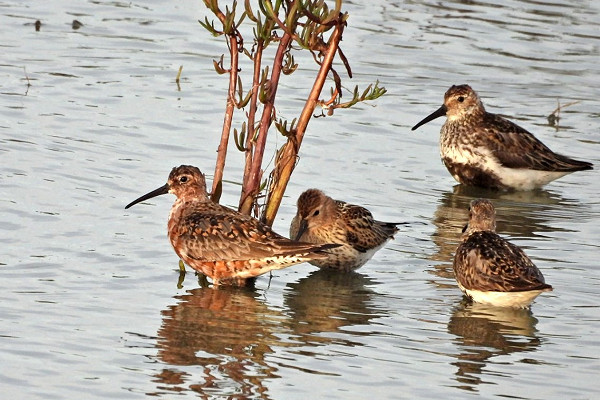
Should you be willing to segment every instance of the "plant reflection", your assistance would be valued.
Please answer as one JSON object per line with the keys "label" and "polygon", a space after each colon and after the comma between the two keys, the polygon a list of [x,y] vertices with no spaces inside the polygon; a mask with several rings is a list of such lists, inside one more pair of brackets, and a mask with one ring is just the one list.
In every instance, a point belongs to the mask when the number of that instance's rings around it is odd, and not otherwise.
{"label": "plant reflection", "polygon": [[540,340],[536,335],[535,325],[539,322],[533,316],[530,309],[523,309],[501,308],[463,301],[454,310],[448,324],[448,332],[456,336],[454,341],[460,352],[456,355],[457,361],[451,364],[457,366],[456,379],[460,388],[476,392],[478,384],[485,382],[481,375],[487,374],[483,370],[490,362],[492,357],[520,352],[533,352],[540,346]]}
{"label": "plant reflection", "polygon": [[[182,366],[182,370],[171,368],[165,369],[155,376],[156,382],[162,385],[158,389],[174,392],[192,389],[203,397],[221,396],[239,399],[252,398],[269,399],[264,380],[270,378],[276,378],[277,368],[265,361],[265,356],[273,352],[272,345],[282,345],[278,336],[282,331],[282,315],[267,306],[258,298],[260,294],[249,288],[236,288],[228,287],[210,288],[206,287],[190,290],[186,294],[174,297],[179,301],[162,312],[163,322],[158,332],[158,356],[161,361],[172,366]],[[198,369],[186,369],[185,366],[202,366],[201,377],[196,376]]]}

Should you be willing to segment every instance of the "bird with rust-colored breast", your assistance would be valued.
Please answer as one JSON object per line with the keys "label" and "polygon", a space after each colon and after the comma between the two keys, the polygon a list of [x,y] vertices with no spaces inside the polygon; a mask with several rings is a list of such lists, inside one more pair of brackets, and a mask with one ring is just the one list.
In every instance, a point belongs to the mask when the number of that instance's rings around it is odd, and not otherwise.
{"label": "bird with rust-colored breast", "polygon": [[466,185],[505,190],[529,190],[540,188],[552,181],[575,171],[593,169],[592,163],[577,160],[555,153],[528,131],[503,117],[486,111],[477,93],[468,85],[451,86],[445,94],[443,106],[415,125],[413,131],[422,125],[439,117],[446,115],[447,119],[442,127],[440,139],[440,153],[443,162],[452,176],[459,182]]}
{"label": "bird with rust-colored breast", "polygon": [[337,243],[341,246],[328,251],[328,257],[308,261],[319,268],[329,268],[348,271],[357,269],[366,263],[385,243],[391,239],[398,230],[397,223],[380,222],[374,219],[370,211],[363,207],[332,199],[319,190],[315,189],[308,189],[300,195],[297,202],[297,213],[291,222],[290,231],[290,237],[295,240],[314,243]]}
{"label": "bird with rust-colored breast", "polygon": [[287,267],[303,262],[327,258],[327,250],[339,246],[335,244],[310,244],[290,240],[272,231],[270,227],[254,218],[214,202],[209,198],[206,188],[205,177],[197,167],[184,165],[173,168],[165,185],[131,202],[125,208],[159,195],[170,193],[175,195],[176,199],[171,209],[168,221],[168,236],[175,251],[180,258],[193,269],[211,278],[214,285],[229,285],[244,286],[249,278],[253,278],[270,271]]}
{"label": "bird with rust-colored breast", "polygon": [[464,230],[461,242],[457,249],[454,259],[453,268],[458,285],[464,294],[475,302],[496,306],[522,308],[528,307],[535,298],[543,292],[552,290],[552,285],[546,284],[543,275],[522,249],[497,235],[495,231],[496,227],[496,213],[493,205],[489,200],[478,199],[471,202],[469,210],[469,220]]}

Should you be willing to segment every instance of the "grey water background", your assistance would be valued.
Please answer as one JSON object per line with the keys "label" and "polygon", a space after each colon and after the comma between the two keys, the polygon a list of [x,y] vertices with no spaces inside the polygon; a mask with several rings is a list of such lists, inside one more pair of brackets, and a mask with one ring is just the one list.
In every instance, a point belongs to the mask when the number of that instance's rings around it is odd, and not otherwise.
{"label": "grey water background", "polygon": [[[267,399],[462,398],[593,399],[600,393],[599,227],[600,5],[595,1],[417,2],[376,1],[347,3],[350,19],[341,44],[355,75],[343,83],[350,89],[379,80],[389,93],[377,101],[310,121],[298,165],[273,228],[285,234],[295,210],[295,198],[308,187],[319,187],[336,198],[367,206],[379,220],[411,222],[374,259],[353,275],[326,274],[306,263],[259,278],[255,290],[201,288],[191,272],[178,289],[177,258],[166,237],[166,221],[173,196],[163,196],[125,211],[124,204],[164,183],[173,165],[197,164],[211,180],[224,111],[227,77],[215,74],[211,63],[227,50],[223,41],[206,33],[196,21],[208,15],[201,1],[56,1],[0,2],[0,314],[0,391],[5,399],[132,398],[262,398]],[[441,118],[412,133],[411,126],[440,106],[447,87],[468,82],[480,94],[488,110],[510,116],[556,151],[595,163],[596,170],[571,174],[534,193],[497,193],[458,186],[439,161],[438,140]],[[525,249],[556,290],[538,297],[531,310],[500,310],[465,304],[452,276],[451,259],[467,216],[466,206],[473,197],[490,197],[498,208],[500,233]],[[298,115],[314,76],[314,66],[304,54],[298,73],[282,79],[277,102],[278,115],[290,119]],[[243,159],[233,148],[229,155],[222,203],[236,207]],[[546,119],[558,102],[579,102],[562,110],[559,128],[549,126]],[[283,139],[272,133],[264,168]],[[181,64],[184,69],[180,91],[173,81]],[[78,31],[71,28],[73,18],[84,23]],[[38,18],[43,23],[40,33],[32,25]]]}

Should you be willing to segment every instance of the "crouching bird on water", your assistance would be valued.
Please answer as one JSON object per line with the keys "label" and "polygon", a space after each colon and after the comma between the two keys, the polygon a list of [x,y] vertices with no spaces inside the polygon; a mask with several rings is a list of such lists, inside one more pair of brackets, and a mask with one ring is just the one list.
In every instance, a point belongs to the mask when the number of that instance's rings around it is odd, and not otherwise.
{"label": "crouching bird on water", "polygon": [[489,200],[479,199],[471,202],[469,210],[469,221],[463,232],[461,243],[458,247],[454,259],[453,268],[458,285],[464,294],[475,302],[504,307],[527,308],[540,293],[552,290],[552,285],[546,284],[542,274],[539,270],[521,249],[505,240],[495,233],[496,225],[495,209]]}
{"label": "crouching bird on water", "polygon": [[498,115],[487,112],[476,92],[468,85],[451,86],[445,94],[443,106],[415,125],[413,130],[441,116],[446,116],[447,120],[441,128],[440,145],[440,154],[443,162],[452,176],[459,182],[466,185],[505,190],[529,190],[540,188],[552,181],[575,171],[593,169],[592,163],[572,159],[566,156],[555,153],[525,129]]}
{"label": "crouching bird on water", "polygon": [[328,257],[308,261],[312,264],[321,268],[328,268],[348,271],[357,269],[367,262],[381,248],[391,239],[398,230],[399,223],[380,222],[374,219],[370,211],[363,207],[332,199],[319,190],[315,189],[308,189],[300,195],[297,202],[297,213],[291,222],[290,231],[290,237],[295,240],[314,243],[337,243],[341,246],[328,251]]}
{"label": "crouching bird on water", "polygon": [[175,251],[180,258],[193,269],[211,278],[214,285],[226,285],[245,286],[247,278],[252,278],[272,270],[281,269],[303,262],[327,258],[327,250],[340,246],[335,244],[310,244],[290,240],[272,231],[270,227],[251,217],[211,201],[206,190],[205,177],[197,167],[183,165],[173,168],[165,185],[144,195],[127,205],[126,209],[140,202],[162,194],[172,193],[177,197],[171,209],[168,221],[168,236]]}

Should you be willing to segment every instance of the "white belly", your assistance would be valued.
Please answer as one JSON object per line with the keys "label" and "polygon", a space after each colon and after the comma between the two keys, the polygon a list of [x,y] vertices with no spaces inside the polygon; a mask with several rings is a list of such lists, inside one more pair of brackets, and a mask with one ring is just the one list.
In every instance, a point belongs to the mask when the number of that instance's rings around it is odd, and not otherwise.
{"label": "white belly", "polygon": [[541,293],[549,290],[536,290],[516,292],[506,292],[484,291],[466,289],[459,284],[460,289],[476,303],[486,304],[500,307],[527,308],[536,297]]}
{"label": "white belly", "polygon": [[[455,146],[442,147],[440,153],[442,158],[450,158],[454,163],[476,166],[482,170],[490,172],[497,176],[503,186],[518,190],[530,190],[540,188],[548,183],[569,173],[562,171],[545,171],[522,168],[508,168],[500,164],[489,149],[481,147],[475,148],[470,151],[462,151]],[[457,181],[461,181],[459,176],[455,174],[453,176]]]}

